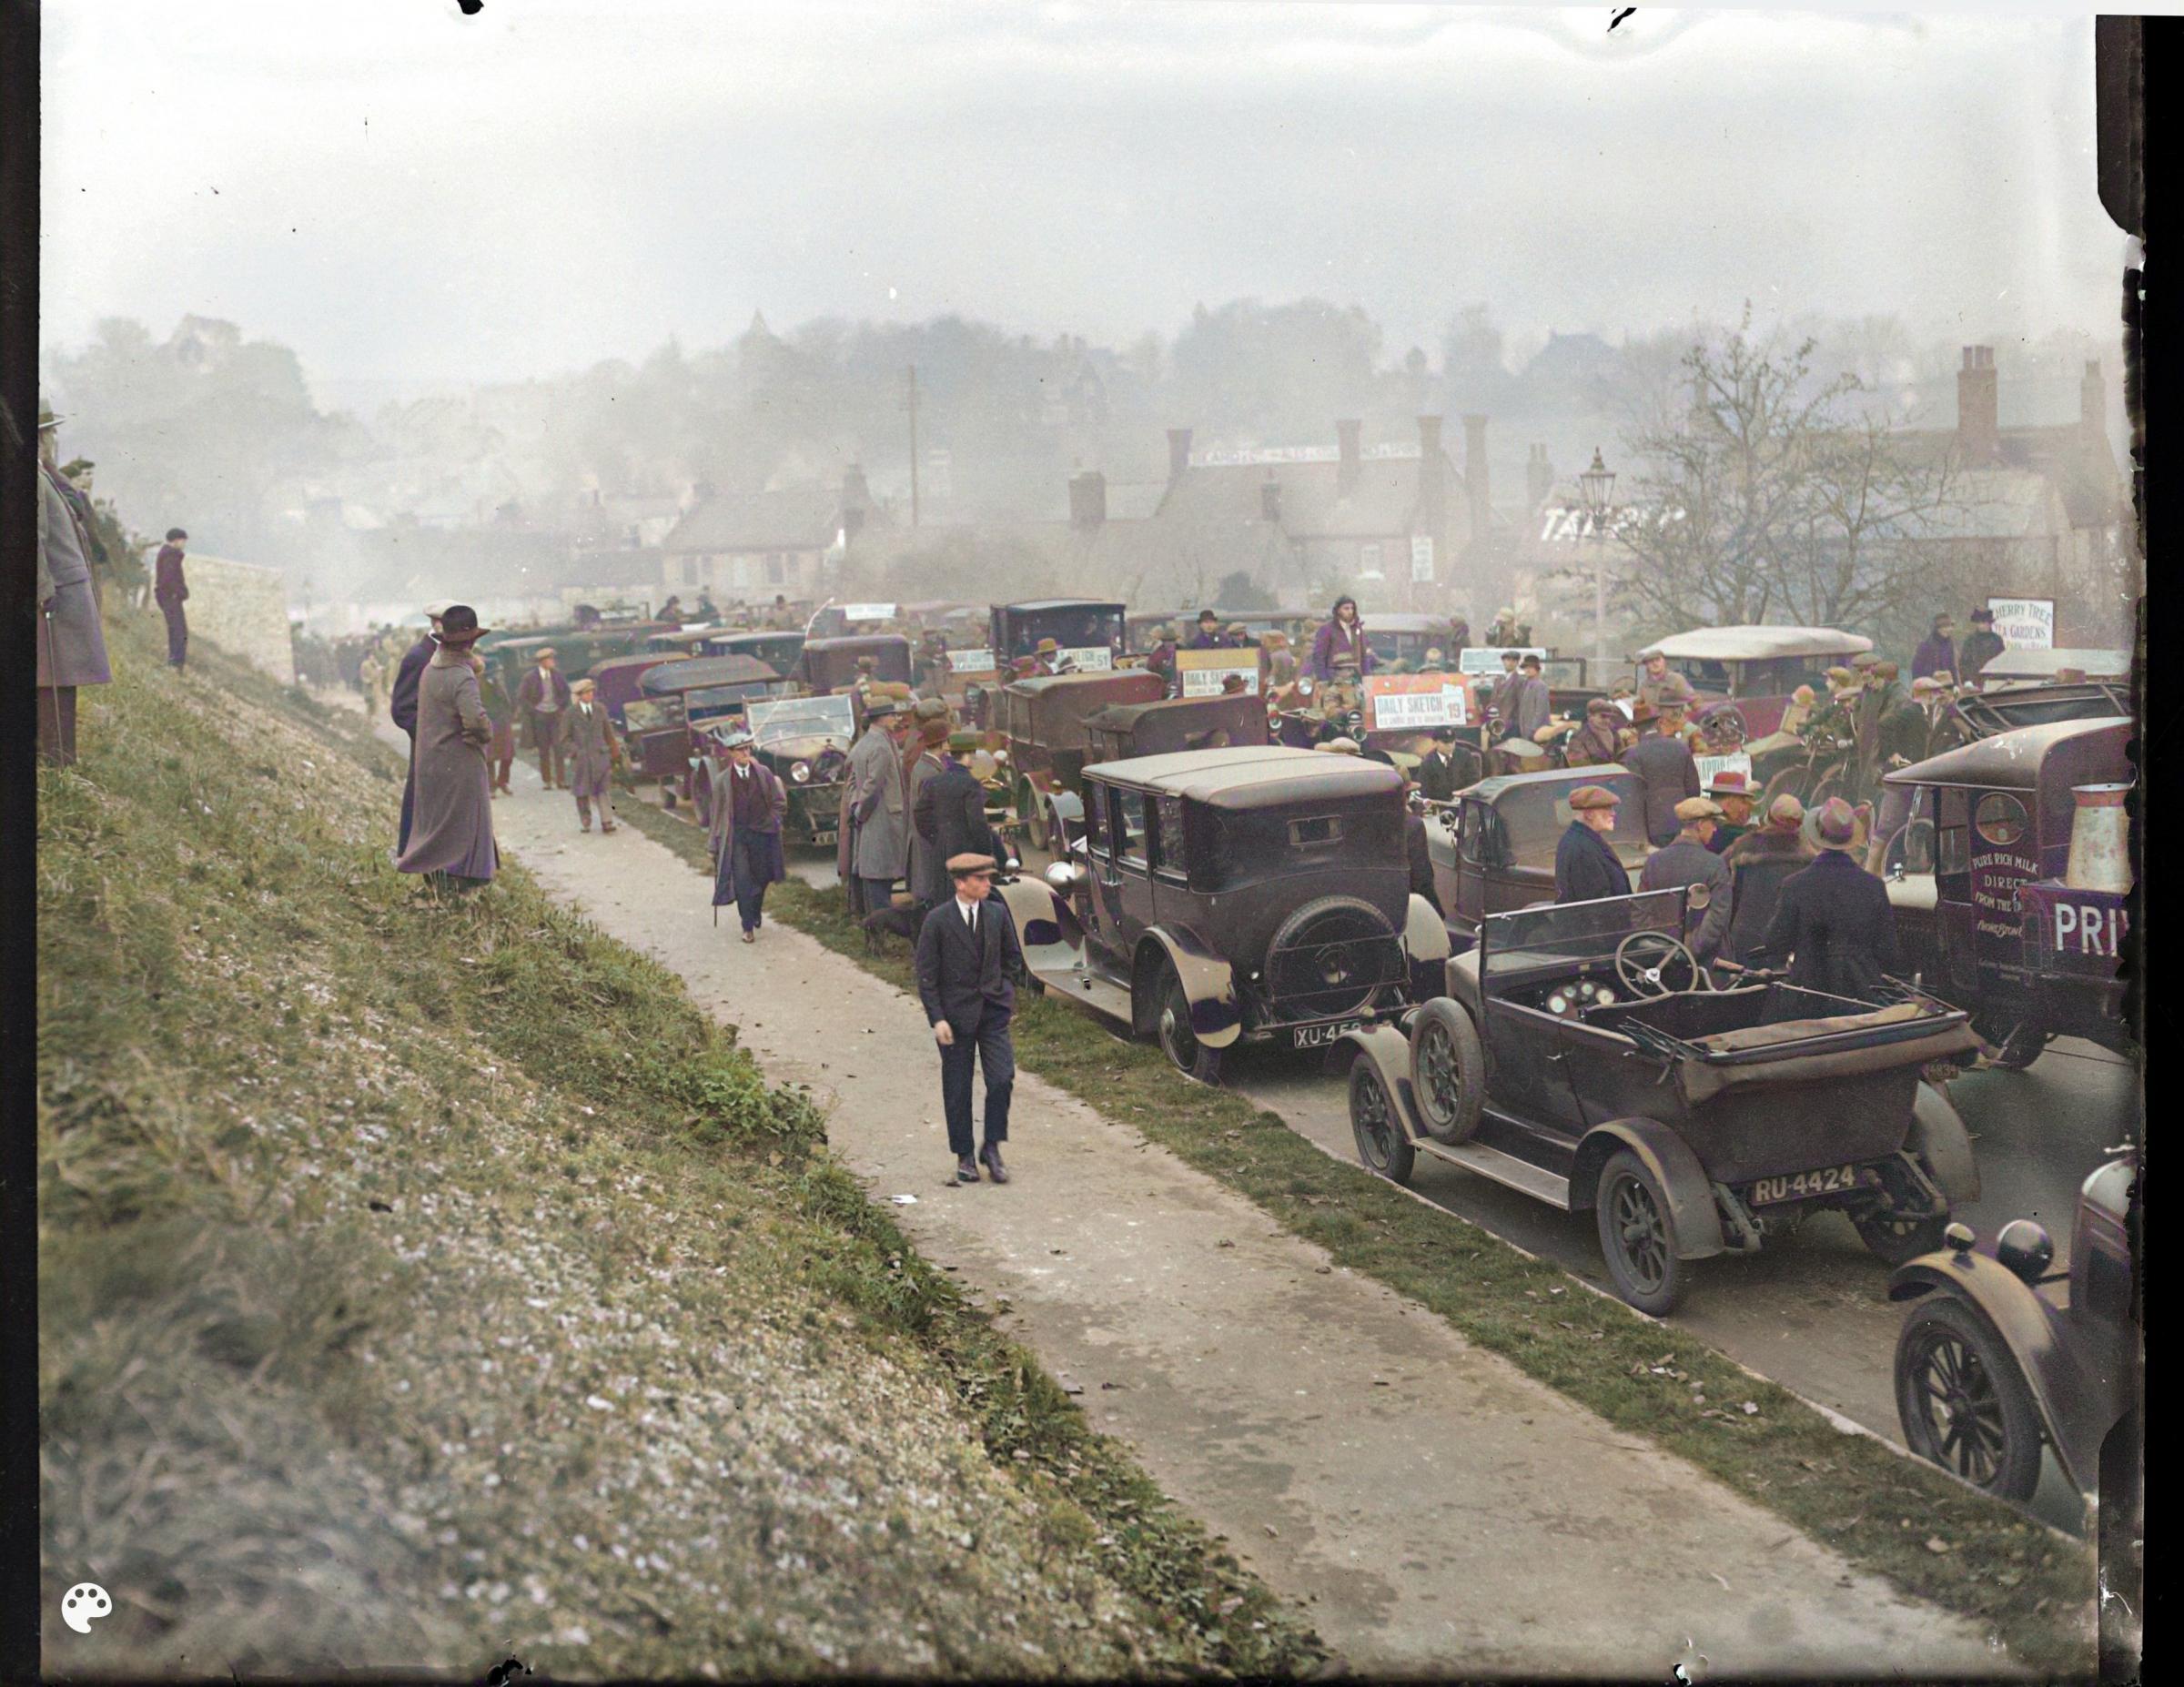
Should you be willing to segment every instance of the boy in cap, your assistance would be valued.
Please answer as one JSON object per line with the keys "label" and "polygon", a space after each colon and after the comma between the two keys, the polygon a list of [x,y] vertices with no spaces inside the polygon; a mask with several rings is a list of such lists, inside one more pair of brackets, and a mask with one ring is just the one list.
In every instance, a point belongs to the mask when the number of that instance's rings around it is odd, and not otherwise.
{"label": "boy in cap", "polygon": [[602,834],[617,831],[612,803],[611,774],[623,759],[622,749],[605,709],[596,703],[596,683],[587,676],[571,682],[571,706],[561,712],[558,747],[564,758],[565,771],[571,775],[581,830],[589,833],[592,824],[592,803],[598,802]]}
{"label": "boy in cap", "polygon": [[1710,896],[1704,910],[1687,909],[1684,937],[1695,958],[1704,965],[1717,955],[1730,923],[1731,877],[1722,860],[1708,846],[1724,811],[1706,795],[1685,798],[1673,810],[1680,828],[1674,840],[1648,858],[1641,873],[1640,889],[1656,891],[1704,885]]}
{"label": "boy in cap", "polygon": [[1749,778],[1740,770],[1727,769],[1716,773],[1705,785],[1705,794],[1714,799],[1723,811],[1707,844],[1712,853],[1723,856],[1737,840],[1749,833],[1754,795]]}
{"label": "boy in cap", "polygon": [[1815,863],[1784,882],[1762,948],[1775,963],[1789,959],[1789,984],[1866,1004],[1874,1003],[1884,975],[1902,971],[1892,911],[1883,882],[1856,864],[1858,821],[1850,804],[1836,797],[1807,813],[1802,833],[1819,854]]}
{"label": "boy in cap", "polygon": [[1555,867],[1556,902],[1562,904],[1595,901],[1631,894],[1629,873],[1607,836],[1614,830],[1620,799],[1613,791],[1603,786],[1589,784],[1578,787],[1568,798],[1572,819],[1558,844]]}
{"label": "boy in cap", "polygon": [[[919,996],[941,1056],[944,1109],[950,1148],[956,1157],[956,1182],[976,1184],[981,1162],[996,1185],[1009,1181],[999,1153],[1006,1136],[1015,1067],[1010,1028],[1014,1001],[1014,979],[1021,965],[1021,946],[1006,903],[989,896],[996,864],[990,855],[964,852],[945,863],[955,894],[926,915],[918,934],[915,964]],[[974,1062],[984,1071],[984,1143],[975,1158],[971,1089]]]}

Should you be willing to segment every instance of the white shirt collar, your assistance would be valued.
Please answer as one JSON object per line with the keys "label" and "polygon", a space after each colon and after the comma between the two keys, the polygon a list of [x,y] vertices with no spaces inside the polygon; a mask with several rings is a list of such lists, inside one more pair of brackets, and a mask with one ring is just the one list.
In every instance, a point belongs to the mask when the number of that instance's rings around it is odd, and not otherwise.
{"label": "white shirt collar", "polygon": [[967,925],[974,923],[976,911],[979,905],[976,902],[966,901],[959,895],[956,899],[956,904]]}

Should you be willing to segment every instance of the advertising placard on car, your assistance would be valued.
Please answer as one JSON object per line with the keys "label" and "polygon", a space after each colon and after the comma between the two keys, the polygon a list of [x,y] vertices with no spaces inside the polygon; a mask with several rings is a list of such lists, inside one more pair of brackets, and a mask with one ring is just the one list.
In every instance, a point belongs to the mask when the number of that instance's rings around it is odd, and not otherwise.
{"label": "advertising placard on car", "polygon": [[1752,758],[1748,753],[1740,752],[1733,753],[1695,757],[1703,789],[1720,773],[1732,771],[1743,773],[1749,783],[1753,776]]}
{"label": "advertising placard on car", "polygon": [[[1467,646],[1461,653],[1459,661],[1460,671],[1467,675],[1498,674],[1502,672],[1501,658],[1504,652],[1502,647],[1481,647]],[[1527,654],[1537,655],[1544,663],[1547,654],[1544,647],[1509,647],[1508,652],[1521,659]]]}
{"label": "advertising placard on car", "polygon": [[1443,674],[1419,675],[1368,676],[1364,682],[1369,731],[1426,731],[1443,726],[1467,725],[1469,701],[1465,688]]}
{"label": "advertising placard on car", "polygon": [[1256,648],[1184,651],[1176,652],[1177,668],[1181,681],[1181,694],[1186,697],[1218,695],[1223,691],[1226,679],[1231,673],[1242,676],[1248,690],[1255,693],[1259,690],[1259,652]]}
{"label": "advertising placard on car", "polygon": [[976,677],[994,674],[997,672],[994,651],[988,647],[950,651],[945,653],[951,673]]}
{"label": "advertising placard on car", "polygon": [[851,622],[864,621],[882,621],[894,619],[897,608],[894,603],[854,602],[843,605],[844,617]]}
{"label": "advertising placard on car", "polygon": [[1110,671],[1113,666],[1113,650],[1106,645],[1085,647],[1065,647],[1059,650],[1057,665],[1065,661],[1080,672]]}
{"label": "advertising placard on car", "polygon": [[2055,600],[1989,597],[1987,605],[1995,616],[1994,631],[2009,649],[2054,649]]}

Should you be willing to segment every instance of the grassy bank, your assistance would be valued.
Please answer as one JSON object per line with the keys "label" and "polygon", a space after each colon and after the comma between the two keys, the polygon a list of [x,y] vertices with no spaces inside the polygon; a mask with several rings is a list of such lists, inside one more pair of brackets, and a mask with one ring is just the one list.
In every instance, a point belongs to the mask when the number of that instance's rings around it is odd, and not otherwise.
{"label": "grassy bank", "polygon": [[[180,677],[159,663],[156,619],[122,613],[110,631],[119,681],[86,695],[81,766],[40,774],[38,996],[42,1479],[46,1596],[90,1575],[116,1596],[97,1662],[127,1673],[435,1669],[472,1676],[507,1654],[561,1675],[947,1672],[1005,1674],[1309,1671],[1323,1655],[1307,1629],[1101,1437],[1027,1353],[998,1336],[826,1155],[819,1116],[799,1094],[776,1090],[669,975],[550,903],[516,870],[471,900],[443,904],[386,862],[400,767],[354,718],[203,652]],[[46,1656],[59,1669],[74,1637],[56,1628]]]}
{"label": "grassy bank", "polygon": [[[1845,1434],[1795,1396],[1752,1375],[1691,1336],[1581,1290],[1558,1266],[1526,1256],[1480,1227],[1415,1200],[1358,1167],[1330,1158],[1281,1121],[1239,1095],[1185,1081],[1151,1044],[1124,1044],[1089,1018],[1046,998],[1022,1000],[1014,1035],[1019,1065],[1102,1109],[1245,1195],[1289,1230],[1327,1248],[1336,1259],[1443,1315],[1463,1334],[1630,1432],[1647,1436],[1906,1593],[1932,1601],[1990,1625],[2021,1659],[2046,1666],[2083,1662],[2092,1557],[1996,1502],[1864,1437]],[[895,940],[886,958],[872,958],[837,894],[792,879],[771,894],[767,909],[877,975],[912,989],[906,950]],[[708,869],[703,833],[651,806],[625,803],[622,812],[703,872]]]}

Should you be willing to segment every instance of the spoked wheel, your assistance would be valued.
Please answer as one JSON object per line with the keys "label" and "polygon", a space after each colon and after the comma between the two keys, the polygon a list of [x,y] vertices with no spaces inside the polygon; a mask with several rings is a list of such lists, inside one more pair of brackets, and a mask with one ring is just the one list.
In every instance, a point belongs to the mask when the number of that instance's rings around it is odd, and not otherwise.
{"label": "spoked wheel", "polygon": [[1043,852],[1050,849],[1053,833],[1046,806],[1037,792],[1032,791],[1028,807],[1019,810],[1026,839],[1031,846]]}
{"label": "spoked wheel", "polygon": [[1638,1156],[1625,1147],[1613,1155],[1603,1168],[1596,1196],[1596,1217],[1602,1248],[1616,1292],[1632,1306],[1656,1318],[1665,1316],[1679,1303],[1688,1285],[1689,1268],[1679,1257],[1673,1222],[1665,1194]]}
{"label": "spoked wheel", "polygon": [[2007,1347],[1985,1318],[1952,1297],[1940,1296],[1915,1308],[1899,1336],[1895,1360],[1895,1386],[1901,1421],[1910,1450],[1987,1491],[2019,1504],[2029,1500],[2037,1486],[2041,1460],[2040,1425],[2022,1374]]}
{"label": "spoked wheel", "polygon": [[1198,1081],[1210,1085],[1218,1084],[1222,1051],[1201,1045],[1191,1030],[1188,997],[1172,964],[1163,969],[1158,1028],[1161,1047],[1180,1073]]}
{"label": "spoked wheel", "polygon": [[2052,1036],[2027,1021],[1998,1022],[1984,1017],[1975,1022],[1972,1028],[1981,1040],[1981,1055],[1990,1065],[2012,1071],[2024,1071],[2038,1058]]}
{"label": "spoked wheel", "polygon": [[1350,1112],[1360,1161],[1368,1169],[1401,1186],[1410,1183],[1415,1163],[1415,1152],[1395,1111],[1395,1105],[1371,1057],[1360,1053],[1352,1063],[1350,1082]]}
{"label": "spoked wheel", "polygon": [[1451,998],[1434,997],[1424,1004],[1411,1030],[1410,1068],[1413,1087],[1425,1131],[1437,1141],[1452,1146],[1466,1141],[1477,1129],[1486,1086],[1484,1054],[1469,1011]]}

